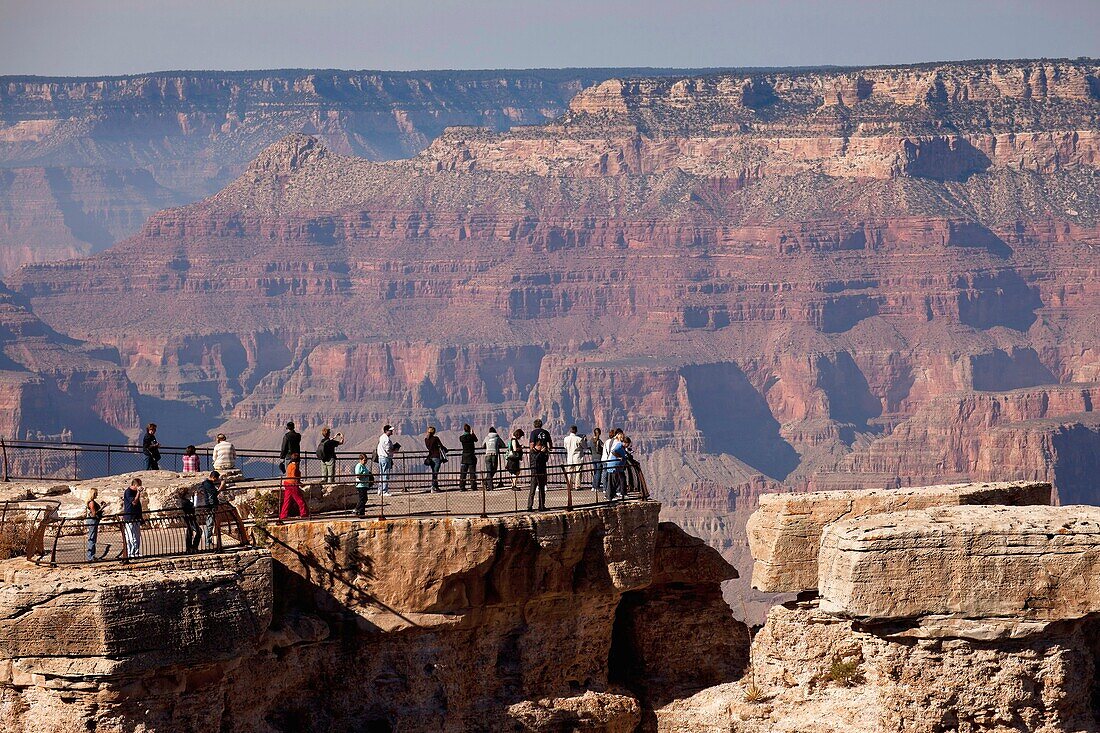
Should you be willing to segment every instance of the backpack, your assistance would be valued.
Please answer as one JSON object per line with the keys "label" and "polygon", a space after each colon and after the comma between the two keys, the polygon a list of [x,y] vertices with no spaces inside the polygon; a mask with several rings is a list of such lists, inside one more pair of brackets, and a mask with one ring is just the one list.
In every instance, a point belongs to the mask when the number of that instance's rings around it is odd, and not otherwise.
{"label": "backpack", "polygon": [[325,445],[326,441],[323,439],[318,445],[316,451],[316,457],[323,462],[325,459]]}

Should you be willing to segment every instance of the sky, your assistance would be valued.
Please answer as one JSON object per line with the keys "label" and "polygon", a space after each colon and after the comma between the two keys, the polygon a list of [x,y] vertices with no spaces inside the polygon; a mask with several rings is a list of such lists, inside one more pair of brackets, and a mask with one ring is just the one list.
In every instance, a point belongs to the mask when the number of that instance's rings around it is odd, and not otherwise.
{"label": "sky", "polygon": [[187,69],[329,68],[402,70],[561,67],[720,67],[889,64],[961,59],[1100,56],[1100,0],[663,0],[418,0],[290,2],[286,0],[0,0],[0,74],[91,76]]}

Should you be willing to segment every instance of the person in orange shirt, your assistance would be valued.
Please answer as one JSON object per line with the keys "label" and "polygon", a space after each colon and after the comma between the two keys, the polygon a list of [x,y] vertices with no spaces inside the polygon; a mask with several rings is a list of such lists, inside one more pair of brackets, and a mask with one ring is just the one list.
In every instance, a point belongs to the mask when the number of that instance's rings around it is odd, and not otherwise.
{"label": "person in orange shirt", "polygon": [[297,505],[299,516],[305,518],[309,516],[308,509],[301,490],[301,474],[299,468],[299,456],[296,452],[287,457],[286,475],[283,481],[283,499],[279,517],[280,521],[288,519],[292,502]]}

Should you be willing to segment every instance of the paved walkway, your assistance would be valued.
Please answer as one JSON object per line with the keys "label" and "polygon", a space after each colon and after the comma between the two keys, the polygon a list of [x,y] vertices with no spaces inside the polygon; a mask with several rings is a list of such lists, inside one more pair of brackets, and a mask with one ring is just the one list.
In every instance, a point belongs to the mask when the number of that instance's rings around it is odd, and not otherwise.
{"label": "paved walkway", "polygon": [[[487,491],[483,495],[481,491],[403,492],[398,491],[387,497],[379,497],[373,492],[367,507],[363,521],[373,521],[383,515],[387,518],[442,516],[475,517],[485,513],[491,516],[503,516],[527,513],[527,488],[515,491],[506,488]],[[154,557],[186,554],[186,529],[177,515],[169,519],[154,519],[143,524],[141,534],[143,557]],[[47,531],[44,544],[46,562],[53,558],[59,564],[85,563],[86,537],[83,521],[67,520],[61,535],[55,539],[54,531]],[[97,557],[104,562],[121,560],[124,540],[120,525],[108,520],[100,525],[97,546]],[[353,504],[347,508],[316,513],[305,519],[294,517],[287,522],[322,522],[343,519],[354,519]],[[572,508],[581,508],[605,503],[604,495],[588,489],[572,492]],[[546,510],[562,510],[569,506],[570,498],[566,490],[561,487],[547,490]],[[222,549],[234,549],[240,545],[231,528],[222,526]],[[200,541],[200,552],[208,551],[204,541]],[[642,498],[635,492],[628,498],[636,500]],[[203,523],[201,517],[199,523],[201,532]]]}

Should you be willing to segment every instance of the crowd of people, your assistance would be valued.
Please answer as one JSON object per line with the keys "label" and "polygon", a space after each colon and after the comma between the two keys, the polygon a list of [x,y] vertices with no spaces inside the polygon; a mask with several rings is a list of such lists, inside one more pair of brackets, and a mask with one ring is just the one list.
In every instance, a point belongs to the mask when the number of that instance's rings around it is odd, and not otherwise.
{"label": "crowd of people", "polygon": [[[555,441],[540,419],[535,419],[530,434],[516,427],[506,441],[494,427],[489,427],[483,441],[467,423],[458,439],[459,465],[457,491],[477,491],[480,481],[486,490],[504,488],[509,475],[511,490],[519,490],[525,459],[527,464],[527,510],[545,509],[549,461]],[[630,447],[631,441],[620,428],[613,428],[606,439],[598,426],[585,435],[574,424],[562,439],[565,481],[570,489],[578,490],[590,475],[592,491],[602,492],[608,501],[624,499],[633,481],[633,473],[626,469],[637,464]],[[224,473],[236,471],[236,449],[224,434],[217,434],[211,453],[212,469],[195,492],[180,496],[179,509],[184,520],[186,553],[198,552],[202,541],[209,550],[215,543],[215,509],[226,484]],[[357,493],[356,516],[364,516],[372,490],[380,497],[390,496],[396,458],[402,447],[394,438],[393,425],[384,425],[372,454],[361,452],[351,472]],[[310,515],[302,489],[302,434],[288,421],[279,452],[282,492],[279,520]],[[126,557],[141,557],[141,526],[147,501],[141,478],[135,477],[123,494],[121,515]],[[425,462],[431,473],[429,492],[441,492],[440,471],[452,452],[432,425],[424,434]],[[321,465],[321,483],[336,482],[337,449],[346,442],[342,433],[323,427],[315,454]],[[93,488],[86,503],[87,561],[97,560],[98,530],[104,511]],[[158,470],[161,457],[156,424],[149,423],[143,437],[142,448],[147,470]],[[199,473],[200,463],[197,448],[191,444],[184,449],[182,465],[184,473]]]}
{"label": "crowd of people", "polygon": [[[511,488],[518,491],[525,457],[529,468],[527,509],[545,509],[549,459],[554,445],[552,436],[540,419],[535,419],[529,436],[522,428],[515,428],[506,442],[495,427],[489,427],[483,441],[467,423],[458,439],[459,466],[457,491],[477,490],[480,480],[486,489],[504,489],[506,474],[511,476]],[[626,467],[637,464],[630,448],[630,440],[621,429],[614,427],[606,440],[600,428],[594,428],[591,435],[582,434],[575,424],[563,439],[566,481],[570,489],[579,490],[586,473],[591,473],[591,489],[603,493],[608,501],[625,498],[632,476]],[[382,497],[390,496],[395,458],[402,446],[393,439],[394,427],[388,424],[383,427],[372,454],[360,453],[352,472],[358,496],[355,513],[363,517],[372,490]],[[287,422],[280,451],[280,470],[284,472],[280,520],[288,519],[295,508],[301,517],[309,516],[302,490],[301,453],[302,437],[292,422]],[[424,437],[425,454],[424,463],[430,470],[430,493],[443,491],[438,475],[452,452],[443,442],[434,426],[429,426]],[[344,443],[343,435],[324,427],[315,454],[322,465],[322,484],[336,481],[337,447]]]}

